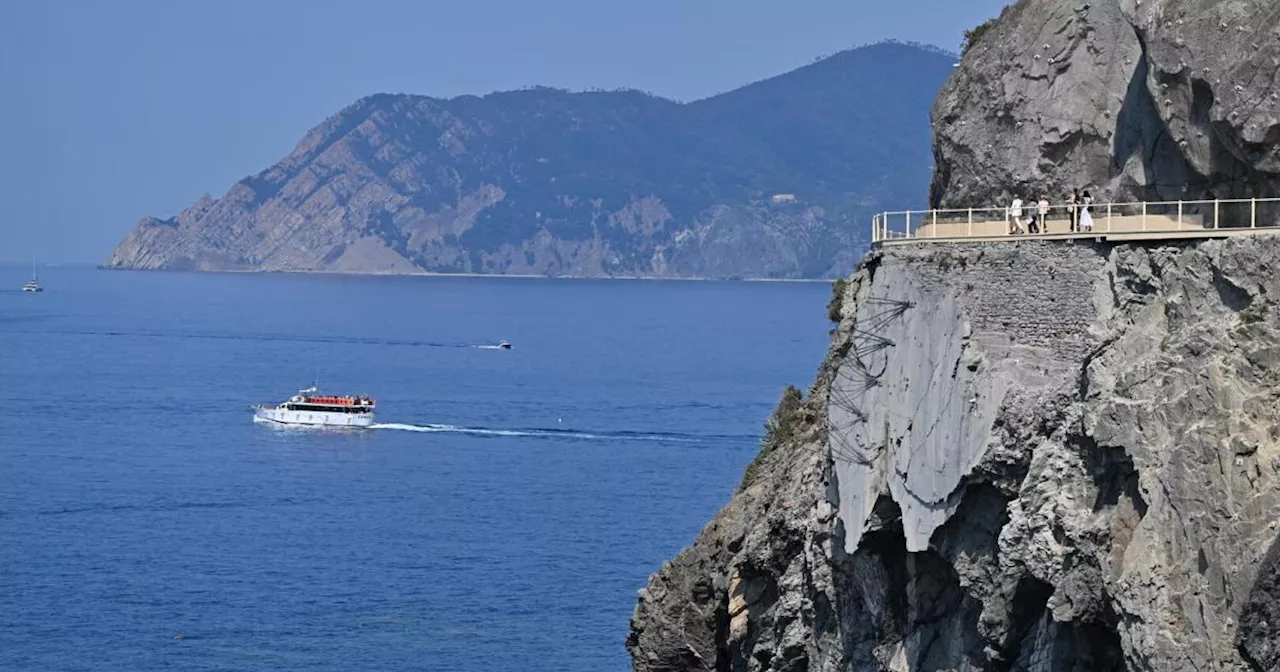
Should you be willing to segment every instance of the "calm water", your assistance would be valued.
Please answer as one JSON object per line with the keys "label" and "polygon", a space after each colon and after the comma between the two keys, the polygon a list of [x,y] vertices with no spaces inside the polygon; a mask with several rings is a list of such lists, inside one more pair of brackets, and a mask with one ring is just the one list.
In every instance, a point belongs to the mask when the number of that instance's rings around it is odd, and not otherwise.
{"label": "calm water", "polygon": [[[623,644],[637,589],[725,503],[754,452],[757,433],[785,382],[808,383],[826,349],[825,284],[694,283],[131,273],[55,268],[42,271],[43,295],[21,294],[27,270],[0,267],[0,670],[628,670]],[[324,390],[375,395],[379,421],[398,427],[356,432],[282,431],[250,422],[249,403],[279,401],[318,376]],[[476,348],[502,339],[515,343],[512,351]]]}

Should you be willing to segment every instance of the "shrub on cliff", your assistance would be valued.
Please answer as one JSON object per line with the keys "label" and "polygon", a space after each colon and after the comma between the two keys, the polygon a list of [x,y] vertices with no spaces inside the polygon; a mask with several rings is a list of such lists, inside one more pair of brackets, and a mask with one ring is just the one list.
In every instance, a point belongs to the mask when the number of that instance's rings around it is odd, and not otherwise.
{"label": "shrub on cliff", "polygon": [[765,425],[765,434],[762,440],[762,448],[768,450],[776,448],[791,432],[802,401],[802,392],[795,386],[788,384],[785,388],[779,403]]}
{"label": "shrub on cliff", "polygon": [[1004,7],[999,17],[994,17],[971,29],[963,31],[963,37],[961,49],[962,56],[973,46],[992,28],[1004,17],[1012,5]]}
{"label": "shrub on cliff", "polygon": [[789,384],[785,387],[779,403],[765,424],[765,430],[759,453],[755,459],[747,468],[739,488],[744,489],[753,483],[758,473],[759,465],[763,459],[780,446],[793,431],[800,413],[803,397],[802,392],[795,386]]}
{"label": "shrub on cliff", "polygon": [[998,19],[993,18],[973,28],[963,32],[962,53],[966,53],[974,44],[976,44],[987,31],[994,26]]}
{"label": "shrub on cliff", "polygon": [[830,321],[835,323],[839,323],[842,317],[843,297],[847,287],[847,281],[841,277],[833,283],[832,290],[832,295],[827,306],[827,314]]}

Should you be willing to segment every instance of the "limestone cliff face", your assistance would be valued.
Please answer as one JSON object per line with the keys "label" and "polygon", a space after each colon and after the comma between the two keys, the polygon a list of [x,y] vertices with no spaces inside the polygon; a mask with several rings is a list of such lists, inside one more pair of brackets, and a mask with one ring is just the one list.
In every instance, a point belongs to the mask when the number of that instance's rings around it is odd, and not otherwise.
{"label": "limestone cliff face", "polygon": [[1280,279],[1280,236],[1159,245],[1030,242],[886,248],[869,254],[846,289],[840,326],[788,440],[761,460],[753,479],[686,550],[655,573],[637,605],[628,642],[636,670],[1280,670]]}
{"label": "limestone cliff face", "polygon": [[1015,192],[1025,197],[1045,191],[1059,198],[1072,187],[1091,188],[1101,201],[1235,198],[1280,195],[1280,4],[1265,2],[1206,0],[1019,0],[969,50],[937,100],[933,109],[935,161],[932,201],[941,207],[987,207],[1006,203]]}

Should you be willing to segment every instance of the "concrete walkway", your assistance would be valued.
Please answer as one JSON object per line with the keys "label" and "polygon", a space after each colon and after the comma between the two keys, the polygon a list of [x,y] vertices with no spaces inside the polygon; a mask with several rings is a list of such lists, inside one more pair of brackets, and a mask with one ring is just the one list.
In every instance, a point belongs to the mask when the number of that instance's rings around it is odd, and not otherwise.
{"label": "concrete walkway", "polygon": [[872,244],[876,245],[891,246],[900,245],[938,243],[983,242],[1010,242],[1022,240],[1068,240],[1123,241],[1201,239],[1225,238],[1238,236],[1269,235],[1280,234],[1280,227],[1263,227],[1261,228],[1241,228],[1147,231],[1116,231],[1106,232],[1100,231],[1072,233],[1022,234],[998,234],[900,238],[888,238]]}
{"label": "concrete walkway", "polygon": [[1201,239],[1280,233],[1280,198],[1253,198],[1228,200],[1090,204],[1089,208],[1094,224],[1091,232],[1070,232],[1072,216],[1078,212],[1073,206],[1055,205],[1047,206],[1046,232],[1037,234],[1008,234],[1015,213],[1024,230],[1030,227],[1030,219],[1039,210],[1036,203],[1025,203],[1019,208],[990,208],[884,212],[873,217],[872,245],[894,245],[935,242],[993,242],[1026,239],[1037,240],[1064,240],[1085,239],[1121,241]]}

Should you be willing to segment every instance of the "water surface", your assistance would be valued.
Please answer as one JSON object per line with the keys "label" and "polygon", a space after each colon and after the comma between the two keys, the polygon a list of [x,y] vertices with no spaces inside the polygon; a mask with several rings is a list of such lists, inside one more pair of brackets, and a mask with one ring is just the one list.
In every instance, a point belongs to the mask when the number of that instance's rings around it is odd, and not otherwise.
{"label": "water surface", "polygon": [[[784,384],[809,381],[826,348],[826,284],[599,281],[108,272],[60,267],[42,270],[43,294],[18,293],[28,269],[0,267],[0,670],[625,670],[630,665],[623,644],[636,590],[726,502],[755,449],[759,429]],[[327,392],[372,394],[385,429],[351,432],[278,430],[250,422],[249,403],[277,402],[317,378]],[[516,346],[509,351],[480,348],[504,339]]]}

